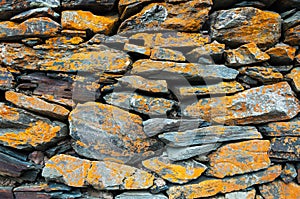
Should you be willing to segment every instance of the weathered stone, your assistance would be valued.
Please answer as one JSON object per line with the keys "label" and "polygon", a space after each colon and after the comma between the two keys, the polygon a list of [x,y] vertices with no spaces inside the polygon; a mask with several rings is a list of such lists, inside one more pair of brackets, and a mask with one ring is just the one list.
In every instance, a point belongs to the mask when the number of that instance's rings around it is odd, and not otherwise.
{"label": "weathered stone", "polygon": [[233,143],[223,146],[209,156],[210,161],[209,162],[210,166],[206,173],[215,177],[222,178],[226,176],[232,176],[237,174],[241,174],[255,171],[260,170],[266,168],[270,166],[271,162],[267,154],[270,148],[270,142],[267,140],[251,140],[237,143]]}
{"label": "weathered stone", "polygon": [[131,76],[123,76],[122,78],[118,79],[118,83],[123,87],[127,87],[133,90],[139,90],[148,92],[153,93],[169,93],[167,83],[165,80],[149,80],[140,76],[137,76],[133,75]]}
{"label": "weathered stone", "polygon": [[239,69],[240,74],[246,75],[253,79],[266,84],[268,83],[272,83],[280,81],[283,79],[283,75],[275,69],[270,67],[251,66],[247,66],[249,67],[243,67]]}
{"label": "weathered stone", "polygon": [[114,197],[112,193],[108,191],[102,190],[97,190],[92,188],[88,188],[86,192],[83,193],[83,197],[81,198],[86,199],[99,199],[97,198],[106,199],[114,199]]}
{"label": "weathered stone", "polygon": [[144,130],[148,137],[152,137],[164,132],[177,131],[183,131],[197,128],[207,126],[210,124],[200,119],[177,119],[157,118],[153,118],[143,122]]}
{"label": "weathered stone", "polygon": [[15,40],[27,37],[48,37],[57,35],[57,32],[59,32],[61,28],[60,24],[46,17],[41,17],[37,18],[31,18],[19,24],[10,21],[6,21],[0,22],[0,40]]}
{"label": "weathered stone", "polygon": [[216,150],[221,144],[220,143],[216,143],[214,144],[206,144],[197,146],[183,147],[171,147],[167,146],[166,149],[168,156],[169,159],[173,161],[176,161],[188,159],[195,156],[204,156],[208,154],[212,151]]}
{"label": "weathered stone", "polygon": [[[111,48],[119,50],[123,50],[125,45],[125,44],[129,43],[129,38],[124,36],[119,35],[115,35],[109,36],[102,34],[96,34],[87,42],[92,45],[93,44],[103,44]],[[139,45],[140,47],[140,44],[136,44]]]}
{"label": "weathered stone", "polygon": [[292,182],[297,176],[297,171],[293,164],[287,163],[286,163],[280,176],[281,178],[286,184]]}
{"label": "weathered stone", "polygon": [[49,119],[43,118],[28,112],[21,109],[11,107],[4,104],[0,102],[0,143],[4,145],[19,149],[44,148],[44,147],[57,142],[58,140],[62,139],[67,136],[67,127],[65,124],[55,121],[50,121]]}
{"label": "weathered stone", "polygon": [[142,126],[142,119],[138,116],[113,106],[103,104],[99,103],[89,102],[84,104],[79,104],[71,113],[69,117],[70,129],[70,135],[75,141],[73,147],[77,153],[83,156],[99,160],[103,160],[122,161],[126,163],[132,164],[136,161],[140,161],[154,154],[155,148],[161,146],[155,139],[147,139],[147,137],[143,131]]}
{"label": "weathered stone", "polygon": [[45,153],[48,157],[51,157],[55,155],[56,154],[61,154],[72,149],[70,140],[66,139],[66,140],[61,141],[56,144],[56,146],[54,146],[46,150]]}
{"label": "weathered stone", "polygon": [[248,7],[243,7],[241,8],[236,8],[225,10],[217,11],[211,15],[211,37],[214,39],[231,47],[236,47],[243,44],[254,42],[260,47],[267,47],[277,43],[281,35],[281,18],[279,14],[268,11],[262,11],[256,8]]}
{"label": "weathered stone", "polygon": [[223,54],[225,49],[225,44],[221,44],[216,41],[213,42],[209,44],[205,44],[205,45],[194,49],[188,53],[187,54],[186,56],[188,61],[193,63],[212,64],[221,62],[223,58]]}
{"label": "weathered stone", "polygon": [[296,164],[297,174],[297,181],[299,185],[300,183],[300,163],[298,163]]}
{"label": "weathered stone", "polygon": [[294,59],[296,50],[296,48],[286,45],[281,44],[277,44],[276,46],[267,50],[266,52],[270,57],[271,59],[268,61],[273,65],[284,65],[291,64]]}
{"label": "weathered stone", "polygon": [[6,91],[5,96],[6,100],[12,103],[21,108],[23,108],[43,115],[53,117],[53,118],[62,120],[67,119],[69,112],[69,110],[59,105],[49,103],[34,96],[29,96],[19,93],[11,91]]}
{"label": "weathered stone", "polygon": [[290,15],[289,15],[283,20],[282,25],[282,32],[284,32],[290,28],[291,28],[299,24],[300,20],[300,11],[296,11],[298,12],[295,12]]}
{"label": "weathered stone", "polygon": [[12,16],[21,12],[32,8],[43,7],[56,8],[60,7],[60,1],[58,0],[42,0],[44,1],[36,0],[21,0],[16,2],[15,0],[8,0],[4,1],[1,1],[0,16],[0,20],[7,20],[11,18]]}
{"label": "weathered stone", "polygon": [[12,74],[5,68],[0,66],[0,90],[6,90],[12,88],[14,84],[14,78]]}
{"label": "weathered stone", "polygon": [[13,187],[0,187],[0,198],[7,199],[14,199],[13,190],[12,192]]}
{"label": "weathered stone", "polygon": [[194,179],[196,179],[205,171],[207,167],[204,165],[193,160],[189,160],[180,162],[176,162],[172,163],[167,157],[156,157],[149,159],[145,160],[142,162],[143,166],[150,170],[154,172],[164,179],[170,182],[175,183],[181,184],[186,183]]}
{"label": "weathered stone", "polygon": [[299,0],[291,0],[287,1],[283,0],[277,0],[273,6],[278,10],[280,11],[284,11],[295,8],[299,9],[300,8],[300,4]]}
{"label": "weathered stone", "polygon": [[136,53],[142,55],[148,56],[149,57],[151,53],[151,49],[148,47],[140,46],[132,44],[126,43],[125,43],[124,47],[124,51],[126,51],[132,53]]}
{"label": "weathered stone", "polygon": [[171,187],[167,192],[169,196],[169,199],[175,199],[179,197],[184,197],[188,199],[203,197],[213,196],[219,193],[226,193],[241,190],[254,185],[259,184],[267,183],[272,181],[280,175],[281,171],[281,165],[276,165],[264,170],[260,171],[242,175],[234,177],[229,177],[222,179],[209,179],[201,181],[198,183],[191,184]]}
{"label": "weathered stone", "polygon": [[226,50],[225,53],[226,65],[230,66],[234,66],[236,67],[246,65],[254,64],[262,62],[264,62],[270,59],[270,57],[267,53],[263,52],[257,47],[255,43],[247,43],[249,44],[245,44],[236,49],[230,50]]}
{"label": "weathered stone", "polygon": [[259,187],[260,191],[260,192],[264,198],[272,199],[281,198],[297,199],[300,198],[300,191],[299,193],[300,186],[293,182],[287,184],[281,181],[277,181],[279,180],[263,185]]}
{"label": "weathered stone", "polygon": [[252,189],[248,191],[240,191],[228,193],[225,194],[225,199],[255,199],[256,194],[256,190],[254,189]]}
{"label": "weathered stone", "polygon": [[169,146],[176,147],[181,147],[195,145],[212,143],[228,141],[237,140],[251,139],[262,138],[261,134],[257,130],[255,127],[249,126],[210,126],[181,132],[167,132],[159,135],[159,138]]}
{"label": "weathered stone", "polygon": [[270,0],[254,1],[240,0],[232,7],[255,7],[261,9],[262,9],[271,5],[277,0]]}
{"label": "weathered stone", "polygon": [[22,43],[26,44],[28,46],[32,47],[36,45],[39,45],[43,43],[43,40],[40,38],[24,38],[26,39],[22,39]]}
{"label": "weathered stone", "polygon": [[118,20],[118,16],[117,15],[107,16],[99,16],[95,15],[88,11],[84,11],[79,10],[75,11],[64,11],[62,12],[61,21],[62,27],[65,29],[85,30],[89,30],[95,32],[93,33],[98,33],[111,34],[116,25],[116,24]]}
{"label": "weathered stone", "polygon": [[155,48],[151,49],[151,54],[150,59],[155,60],[159,60],[183,62],[187,60],[186,59],[182,52],[166,48],[158,47],[153,47]]}
{"label": "weathered stone", "polygon": [[65,30],[67,29],[61,31],[61,35],[71,37],[79,37],[86,38],[86,31],[74,30]]}
{"label": "weathered stone", "polygon": [[177,103],[176,101],[163,98],[152,97],[140,95],[136,93],[132,92],[114,92],[105,96],[104,97],[105,101],[109,104],[122,108],[129,110],[133,110],[138,112],[141,113],[149,115],[165,115],[174,108],[174,107]]}
{"label": "weathered stone", "polygon": [[255,124],[290,119],[297,115],[299,113],[300,109],[299,101],[294,96],[294,94],[287,82],[280,82],[280,83],[253,88],[236,94],[235,95],[209,99],[202,99],[186,108],[183,112],[185,116],[201,118],[207,121],[214,121],[218,123],[233,124]]}
{"label": "weathered stone", "polygon": [[300,45],[300,25],[297,25],[297,26],[290,28],[286,31],[285,30],[284,37],[284,43],[286,43],[293,46],[297,46]]}
{"label": "weathered stone", "polygon": [[55,191],[71,191],[71,187],[69,187],[63,184],[54,183],[50,182],[46,182],[48,183],[40,183],[36,184],[22,185],[14,188],[13,192],[31,192],[29,191],[35,192],[44,191],[48,192]]}
{"label": "weathered stone", "polygon": [[294,66],[295,65],[289,64],[291,65],[287,65],[273,66],[269,66],[267,65],[264,67],[268,68],[272,68],[272,69],[282,73],[287,73],[291,71]]}
{"label": "weathered stone", "polygon": [[185,78],[189,79],[190,81],[202,79],[207,80],[213,80],[217,79],[218,80],[222,79],[229,80],[235,79],[238,74],[238,71],[227,67],[223,65],[207,65],[188,63],[165,62],[159,61],[155,61],[144,59],[146,60],[139,60],[134,63],[131,73],[136,75],[140,75],[145,76],[149,78],[179,80]]}
{"label": "weathered stone", "polygon": [[233,82],[221,82],[216,84],[210,85],[190,86],[176,86],[174,92],[178,95],[183,97],[200,96],[210,95],[221,94],[225,95],[226,94],[232,94],[244,90],[244,87],[239,83],[235,81],[231,81]]}
{"label": "weathered stone", "polygon": [[256,80],[246,75],[242,75],[242,74],[238,76],[237,79],[238,80],[244,84],[241,84],[245,87],[243,88],[251,88],[251,86],[258,86],[259,82]]}
{"label": "weathered stone", "polygon": [[17,199],[29,198],[32,199],[50,199],[52,198],[50,193],[40,192],[15,192],[14,194],[14,198]]}
{"label": "weathered stone", "polygon": [[202,26],[207,19],[210,8],[212,4],[212,0],[199,0],[201,1],[191,0],[193,1],[181,2],[177,3],[179,4],[161,3],[154,3],[150,4],[145,7],[137,14],[130,17],[123,22],[120,26],[118,32],[122,32],[131,30],[150,29],[155,28],[170,29],[174,29],[178,31],[194,32],[199,31]]}
{"label": "weathered stone", "polygon": [[65,36],[61,36],[59,37],[54,37],[50,38],[45,41],[46,45],[50,45],[54,47],[56,46],[59,47],[61,45],[68,45],[66,44],[76,45],[84,42],[84,41],[81,37],[75,36],[77,37]]}
{"label": "weathered stone", "polygon": [[271,141],[271,148],[270,157],[273,158],[281,159],[287,161],[300,161],[300,137],[291,137],[288,136],[284,137],[280,137],[272,138]]}
{"label": "weathered stone", "polygon": [[35,163],[36,164],[44,165],[45,161],[48,158],[46,157],[45,157],[44,153],[40,151],[34,151],[28,155],[28,160],[30,160],[30,161]]}
{"label": "weathered stone", "polygon": [[300,67],[297,67],[293,69],[292,70],[287,76],[287,78],[291,79],[292,80],[292,84],[296,91],[299,92],[300,92]]}
{"label": "weathered stone", "polygon": [[84,187],[90,185],[97,189],[101,190],[146,189],[153,185],[154,176],[142,170],[129,166],[117,163],[106,161],[91,161],[74,157],[72,156],[62,154],[52,157],[46,164],[41,175],[48,180],[53,180],[59,182],[65,183],[67,185],[74,187]]}
{"label": "weathered stone", "polygon": [[114,6],[116,1],[114,0],[91,0],[87,1],[77,0],[62,0],[61,2],[61,6],[65,9],[85,9],[87,8],[94,11],[99,11],[103,12],[106,11],[110,11],[112,10]]}
{"label": "weathered stone", "polygon": [[133,192],[125,192],[121,194],[116,196],[115,199],[167,199],[167,197],[165,195],[161,194],[152,194],[148,192],[140,192],[142,191],[138,192],[137,191]]}
{"label": "weathered stone", "polygon": [[55,19],[57,19],[60,15],[52,10],[50,7],[44,7],[40,8],[37,8],[26,11],[17,15],[16,15],[9,20],[14,21],[24,21],[30,18],[37,17],[49,17]]}

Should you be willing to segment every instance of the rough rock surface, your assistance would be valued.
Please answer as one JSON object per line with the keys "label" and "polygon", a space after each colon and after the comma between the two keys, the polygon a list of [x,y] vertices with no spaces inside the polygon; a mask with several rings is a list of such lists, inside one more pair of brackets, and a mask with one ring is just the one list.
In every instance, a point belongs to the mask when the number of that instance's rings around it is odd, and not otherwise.
{"label": "rough rock surface", "polygon": [[292,69],[292,71],[286,76],[292,80],[292,84],[297,92],[300,92],[300,77],[299,79],[300,71],[300,67],[295,67],[297,68]]}
{"label": "rough rock surface", "polygon": [[12,74],[5,68],[4,67],[0,67],[0,90],[4,90],[9,89],[13,87],[13,82],[14,78]]}
{"label": "rough rock surface", "polygon": [[300,187],[296,183],[292,182],[287,184],[281,181],[278,181],[278,180],[271,183],[263,185],[259,187],[261,193],[264,198],[272,199],[279,198],[285,198],[296,199],[300,197],[299,189]]}
{"label": "rough rock surface", "polygon": [[300,136],[300,121],[298,117],[288,121],[278,122],[273,122],[259,126],[258,125],[258,129],[263,135],[271,137],[275,137],[292,136]]}
{"label": "rough rock surface", "polygon": [[283,75],[275,68],[264,67],[256,66],[249,66],[247,67],[243,67],[239,69],[240,74],[246,75],[251,78],[260,82],[267,84],[278,82],[282,80],[283,80]]}
{"label": "rough rock surface", "polygon": [[276,46],[267,50],[266,52],[270,57],[271,58],[269,62],[273,65],[286,65],[291,63],[294,59],[296,51],[296,48],[287,45],[283,45],[277,44]]}
{"label": "rough rock surface", "polygon": [[299,146],[300,141],[300,137],[297,137],[285,136],[283,137],[276,137],[271,139],[271,146],[270,157],[272,158],[290,161],[300,161],[300,144]]}

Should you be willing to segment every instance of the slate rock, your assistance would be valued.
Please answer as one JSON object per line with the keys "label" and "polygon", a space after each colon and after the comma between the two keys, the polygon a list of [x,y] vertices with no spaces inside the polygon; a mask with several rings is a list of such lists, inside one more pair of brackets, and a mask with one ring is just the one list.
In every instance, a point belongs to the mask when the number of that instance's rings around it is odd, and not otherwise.
{"label": "slate rock", "polygon": [[41,192],[18,192],[14,193],[14,195],[15,199],[29,198],[34,199],[51,199],[52,197],[53,196],[49,193]]}
{"label": "slate rock", "polygon": [[298,46],[300,43],[300,38],[299,34],[300,30],[300,25],[299,25],[292,27],[285,31],[284,36],[284,43],[286,43],[292,46]]}
{"label": "slate rock", "polygon": [[0,90],[6,90],[12,88],[14,85],[14,78],[12,74],[7,69],[3,67],[0,67]]}
{"label": "slate rock", "polygon": [[239,70],[240,74],[246,75],[253,79],[265,84],[268,84],[278,82],[282,80],[283,80],[283,76],[276,68],[270,67],[251,66],[246,66],[248,67],[241,67]]}
{"label": "slate rock", "polygon": [[170,182],[179,184],[183,184],[188,182],[194,179],[196,179],[205,171],[207,167],[204,165],[193,160],[189,160],[180,162],[176,162],[172,163],[167,157],[153,157],[155,158],[148,159],[143,161],[142,163],[144,167],[154,172],[160,176],[162,178]]}
{"label": "slate rock", "polygon": [[290,119],[297,115],[300,110],[299,101],[294,96],[294,94],[287,82],[280,82],[280,83],[253,88],[236,94],[235,95],[209,99],[202,99],[186,108],[183,112],[185,116],[201,118],[207,121],[212,121],[220,123],[235,125],[240,124],[256,124]]}
{"label": "slate rock", "polygon": [[259,63],[264,62],[270,59],[270,57],[267,53],[263,52],[257,47],[255,43],[247,43],[249,44],[245,44],[236,49],[230,50],[226,50],[225,53],[226,65],[230,66],[234,66],[236,67],[246,65],[255,64]]}
{"label": "slate rock", "polygon": [[297,11],[295,12],[283,19],[282,26],[282,31],[284,32],[290,28],[291,28],[297,25],[298,23],[299,25],[300,19],[300,11]]}
{"label": "slate rock", "polygon": [[239,8],[234,8],[226,10],[222,10],[214,12],[211,16],[211,24],[210,28],[211,32],[210,34],[212,38],[231,47],[236,47],[240,45],[253,42],[257,44],[258,47],[266,47],[271,46],[278,42],[281,35],[281,18],[279,14],[273,12],[267,11],[263,11],[256,8],[250,7],[243,7]]}
{"label": "slate rock", "polygon": [[99,11],[103,12],[110,11],[112,10],[116,2],[115,0],[91,0],[87,1],[77,0],[62,0],[61,3],[62,8],[65,9],[85,9],[87,8],[94,11]]}
{"label": "slate rock", "polygon": [[1,198],[10,199],[14,199],[13,190],[12,192],[13,187],[0,187],[0,196]]}
{"label": "slate rock", "polygon": [[211,126],[189,130],[181,132],[167,132],[159,135],[159,138],[169,146],[174,147],[182,147],[194,145],[206,144],[220,142],[238,140],[251,139],[262,138],[261,134],[257,130],[255,127],[249,126],[224,126],[218,125],[220,126]]}
{"label": "slate rock", "polygon": [[286,163],[284,167],[281,175],[280,176],[283,181],[287,184],[293,181],[297,176],[297,171],[294,165],[289,163]]}
{"label": "slate rock", "polygon": [[48,182],[46,183],[28,184],[19,186],[14,188],[13,192],[37,192],[44,191],[48,192],[55,191],[71,191],[71,187],[67,186],[63,184],[56,183],[50,182]]}
{"label": "slate rock", "polygon": [[280,11],[284,11],[295,8],[299,9],[300,7],[300,1],[298,0],[291,0],[287,1],[283,0],[277,0],[273,6],[278,10]]}
{"label": "slate rock", "polygon": [[282,198],[297,199],[300,197],[300,193],[299,190],[300,186],[293,182],[287,184],[281,181],[278,180],[261,186],[259,186],[259,189],[261,193],[261,194],[264,198],[273,199],[278,198]]}
{"label": "slate rock", "polygon": [[43,43],[43,40],[40,38],[35,37],[31,38],[26,38],[22,39],[22,43],[23,43],[28,46],[32,47],[36,45],[39,45]]}
{"label": "slate rock", "polygon": [[148,47],[140,46],[132,44],[126,43],[124,45],[124,51],[131,53],[142,55],[148,56],[149,57],[151,53],[151,49]]}
{"label": "slate rock", "polygon": [[99,160],[108,160],[133,164],[134,164],[134,161],[140,161],[150,156],[155,154],[157,148],[161,146],[155,139],[148,139],[142,128],[142,119],[138,116],[113,106],[94,102],[86,102],[88,103],[78,105],[71,113],[69,117],[70,129],[70,135],[75,141],[73,147],[77,153],[83,156]]}
{"label": "slate rock", "polygon": [[287,65],[292,63],[294,59],[296,50],[296,48],[286,45],[281,44],[277,44],[276,46],[267,50],[266,52],[270,57],[270,58],[269,62],[273,65]]}
{"label": "slate rock", "polygon": [[155,60],[169,61],[180,62],[185,62],[186,60],[186,59],[182,52],[179,51],[166,48],[158,47],[153,47],[155,48],[151,49],[151,54],[150,59]]}
{"label": "slate rock", "polygon": [[228,144],[221,147],[215,152],[209,155],[209,166],[206,174],[214,176],[214,177],[223,178],[226,176],[232,176],[238,174],[242,174],[260,170],[266,168],[270,166],[271,162],[268,156],[268,152],[270,149],[270,142],[267,140],[249,140],[251,141],[246,141],[235,143]]}
{"label": "slate rock", "polygon": [[54,181],[61,182],[69,186],[76,187],[85,187],[88,185],[92,186],[96,189],[103,190],[128,190],[132,189],[136,190],[141,189],[147,189],[153,185],[154,176],[147,172],[127,165],[106,161],[91,161],[84,159],[77,158],[69,155],[57,155],[51,158],[46,164],[43,170],[42,175],[45,179]]}
{"label": "slate rock", "polygon": [[286,136],[284,137],[276,137],[271,139],[271,146],[270,157],[287,161],[300,161],[300,137],[294,137]]}
{"label": "slate rock", "polygon": [[292,85],[296,92],[300,92],[300,77],[299,79],[300,71],[300,67],[295,67],[297,68],[293,68],[291,71],[286,77],[292,80]]}
{"label": "slate rock", "polygon": [[48,17],[53,19],[57,19],[60,15],[54,11],[49,7],[43,7],[41,8],[37,8],[26,11],[14,16],[9,20],[12,21],[24,21],[30,18],[37,17]]}
{"label": "slate rock", "polygon": [[229,177],[222,179],[214,179],[214,178],[201,181],[186,185],[176,186],[171,187],[167,192],[169,196],[169,199],[175,199],[179,197],[184,197],[188,199],[196,198],[201,197],[205,197],[217,195],[219,193],[225,193],[242,190],[257,184],[261,184],[273,181],[275,179],[280,175],[281,171],[281,165],[276,165],[264,170],[255,172],[234,177]]}
{"label": "slate rock", "polygon": [[248,191],[239,191],[228,193],[225,194],[225,199],[242,199],[240,198],[249,199],[255,199],[256,194],[256,190],[254,189],[252,189]]}
{"label": "slate rock", "polygon": [[138,191],[130,192],[128,191],[116,196],[115,199],[167,199],[167,197],[165,195],[161,194],[152,194],[148,192],[142,191]]}

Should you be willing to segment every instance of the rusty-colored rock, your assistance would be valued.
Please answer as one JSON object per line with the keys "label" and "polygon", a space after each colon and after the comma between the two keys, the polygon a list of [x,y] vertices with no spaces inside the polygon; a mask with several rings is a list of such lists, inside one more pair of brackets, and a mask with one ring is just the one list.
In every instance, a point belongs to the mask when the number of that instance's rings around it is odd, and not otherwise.
{"label": "rusty-colored rock", "polygon": [[270,58],[269,62],[273,65],[284,65],[291,64],[294,59],[296,51],[296,48],[287,45],[281,44],[277,44],[276,46],[267,50],[266,52],[270,57]]}
{"label": "rusty-colored rock", "polygon": [[232,47],[236,47],[240,45],[252,42],[256,43],[260,47],[267,47],[277,43],[281,35],[281,19],[279,14],[273,12],[267,11],[263,11],[256,8],[250,7],[243,7],[239,8],[234,8],[226,10],[217,11],[211,15],[211,37],[215,39],[220,42]]}
{"label": "rusty-colored rock", "polygon": [[249,66],[247,67],[243,67],[239,69],[240,74],[246,75],[255,80],[257,80],[260,82],[267,84],[278,82],[282,80],[283,80],[283,76],[276,68],[268,67],[253,66]]}
{"label": "rusty-colored rock", "polygon": [[50,45],[54,47],[59,47],[61,45],[68,45],[66,44],[76,45],[84,42],[84,41],[81,37],[75,36],[76,37],[66,36],[63,36],[59,37],[54,37],[50,38],[45,41],[46,45]]}
{"label": "rusty-colored rock", "polygon": [[292,84],[296,91],[299,92],[300,92],[300,67],[297,67],[293,69],[292,70],[287,76],[288,78],[292,80]]}
{"label": "rusty-colored rock", "polygon": [[271,199],[283,198],[294,199],[299,199],[300,197],[300,191],[299,193],[300,186],[293,182],[287,184],[281,181],[277,180],[268,184],[263,185],[259,187],[261,193],[264,198]]}
{"label": "rusty-colored rock", "polygon": [[198,183],[179,186],[175,186],[171,187],[167,192],[169,196],[169,199],[175,199],[179,197],[184,197],[188,199],[193,199],[193,198],[213,196],[219,193],[226,193],[240,190],[245,189],[256,184],[261,184],[273,181],[275,179],[280,175],[281,171],[281,165],[276,165],[264,170],[248,174],[241,175],[236,177],[229,177],[222,179],[209,179],[201,181]]}
{"label": "rusty-colored rock", "polygon": [[236,143],[228,144],[220,148],[215,152],[209,155],[209,162],[210,166],[206,173],[215,177],[222,178],[226,176],[232,176],[237,174],[241,174],[255,171],[260,170],[266,168],[270,166],[271,162],[267,154],[270,148],[270,142],[267,140],[252,140]]}
{"label": "rusty-colored rock", "polygon": [[285,30],[284,37],[284,42],[288,44],[293,46],[297,46],[300,45],[300,25],[298,25],[296,26],[291,28],[286,31]]}
{"label": "rusty-colored rock", "polygon": [[179,51],[166,48],[158,47],[153,47],[155,48],[151,49],[151,54],[150,59],[155,60],[159,60],[183,62],[187,60],[186,59],[182,52]]}
{"label": "rusty-colored rock", "polygon": [[173,183],[183,184],[184,183],[188,182],[201,176],[201,174],[205,171],[207,167],[204,165],[193,160],[189,160],[180,162],[176,162],[172,163],[167,157],[156,157],[149,159],[145,160],[142,162],[143,166],[150,170],[154,172],[164,179]]}
{"label": "rusty-colored rock", "polygon": [[113,33],[112,32],[115,27],[118,20],[118,16],[117,15],[109,16],[99,16],[95,15],[88,11],[84,11],[79,10],[75,11],[64,11],[62,12],[61,21],[62,27],[65,29],[86,30],[90,30],[94,32],[95,33],[103,33],[109,35],[107,34]]}
{"label": "rusty-colored rock", "polygon": [[0,66],[0,90],[4,90],[12,88],[14,84],[13,79],[14,81],[14,78],[12,74],[5,68]]}
{"label": "rusty-colored rock", "polygon": [[292,182],[297,176],[297,171],[294,165],[290,163],[286,163],[286,164],[283,169],[282,174],[280,176],[281,178],[286,184]]}
{"label": "rusty-colored rock", "polygon": [[236,94],[235,95],[209,99],[202,99],[186,108],[183,112],[185,116],[201,118],[207,121],[214,121],[218,123],[233,124],[249,124],[253,123],[255,124],[290,119],[297,115],[300,111],[300,107],[298,99],[294,97],[294,93],[287,82],[280,82],[280,83],[253,88]]}
{"label": "rusty-colored rock", "polygon": [[284,137],[276,137],[271,139],[271,146],[270,157],[273,158],[281,160],[290,161],[300,161],[300,137],[296,137],[286,136]]}

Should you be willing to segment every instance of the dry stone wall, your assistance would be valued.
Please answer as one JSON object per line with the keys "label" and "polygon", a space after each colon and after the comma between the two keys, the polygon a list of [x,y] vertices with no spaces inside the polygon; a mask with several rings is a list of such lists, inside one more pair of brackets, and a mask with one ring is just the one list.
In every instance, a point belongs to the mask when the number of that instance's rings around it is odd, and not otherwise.
{"label": "dry stone wall", "polygon": [[54,198],[69,199],[73,198],[94,199],[190,199],[195,198],[224,199],[300,199],[300,56],[299,52],[300,38],[300,0],[263,0],[259,1],[227,0],[118,0],[1,0],[0,5],[0,199],[47,199]]}

